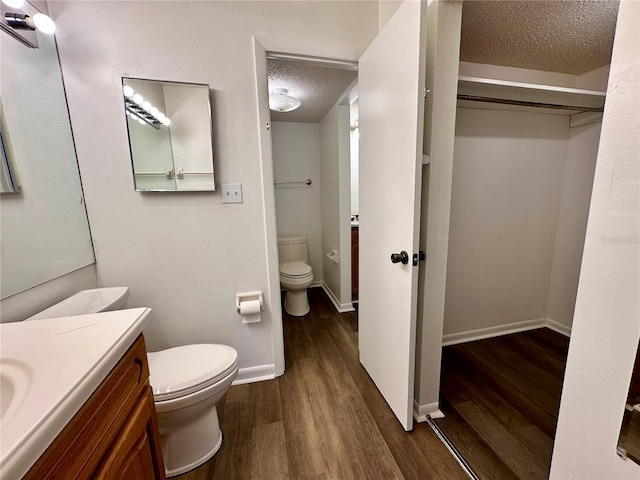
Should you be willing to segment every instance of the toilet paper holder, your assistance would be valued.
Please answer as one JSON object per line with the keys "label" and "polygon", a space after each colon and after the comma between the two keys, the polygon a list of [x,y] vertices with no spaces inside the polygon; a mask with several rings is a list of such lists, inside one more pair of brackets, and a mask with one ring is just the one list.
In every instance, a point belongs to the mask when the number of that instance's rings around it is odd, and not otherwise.
{"label": "toilet paper holder", "polygon": [[240,293],[236,294],[236,309],[239,314],[240,312],[240,305],[242,302],[253,301],[258,300],[260,304],[260,310],[264,310],[263,295],[261,291],[254,291],[252,292],[248,292]]}

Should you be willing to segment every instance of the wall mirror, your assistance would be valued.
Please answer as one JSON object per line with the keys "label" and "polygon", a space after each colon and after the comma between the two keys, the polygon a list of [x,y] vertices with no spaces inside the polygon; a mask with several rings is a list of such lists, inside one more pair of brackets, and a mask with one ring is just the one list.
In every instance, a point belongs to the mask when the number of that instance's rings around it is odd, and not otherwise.
{"label": "wall mirror", "polygon": [[[3,152],[1,160],[3,191],[5,180],[13,182],[14,193],[2,195],[0,205],[2,221],[1,277],[0,294],[3,299],[81,268],[95,262],[87,218],[56,44],[55,37],[37,32],[38,48],[29,48],[2,30],[0,34],[2,53],[0,60],[0,97]],[[33,7],[27,3],[24,8],[33,15]]]}
{"label": "wall mirror", "polygon": [[124,104],[135,186],[135,191],[215,191],[213,164],[213,146],[209,85],[130,78],[122,78]]}
{"label": "wall mirror", "polygon": [[624,458],[628,458],[640,464],[640,344],[639,344],[628,393],[618,444],[618,454]]}

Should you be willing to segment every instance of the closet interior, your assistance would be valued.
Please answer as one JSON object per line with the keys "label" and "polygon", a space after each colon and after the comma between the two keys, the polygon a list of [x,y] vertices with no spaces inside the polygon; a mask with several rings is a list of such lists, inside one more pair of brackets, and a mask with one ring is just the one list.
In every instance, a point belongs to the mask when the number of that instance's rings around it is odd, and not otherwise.
{"label": "closet interior", "polygon": [[[446,418],[438,423],[446,433],[463,445],[461,456],[470,455],[482,478],[548,478],[564,370],[576,298],[604,106],[617,7],[617,2],[602,2],[591,11],[581,2],[464,2],[463,11],[456,119],[443,341],[441,406]],[[587,51],[582,59],[577,43],[597,30],[602,51],[599,58]],[[493,451],[482,460],[477,452],[484,447]],[[584,42],[585,51],[593,45],[592,38]],[[465,440],[460,432],[465,429],[470,432]]]}

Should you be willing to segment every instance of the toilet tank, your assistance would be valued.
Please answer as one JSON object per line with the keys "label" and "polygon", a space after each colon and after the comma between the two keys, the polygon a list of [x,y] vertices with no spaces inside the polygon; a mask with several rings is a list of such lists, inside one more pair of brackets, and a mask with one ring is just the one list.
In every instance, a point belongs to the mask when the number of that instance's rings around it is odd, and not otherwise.
{"label": "toilet tank", "polygon": [[80,291],[74,295],[52,306],[33,316],[25,320],[36,320],[79,315],[110,311],[125,308],[129,295],[129,291],[128,287],[107,287]]}
{"label": "toilet tank", "polygon": [[308,263],[307,246],[307,240],[306,236],[292,236],[288,237],[282,237],[278,239],[278,246],[279,262],[280,264],[294,262],[299,262]]}

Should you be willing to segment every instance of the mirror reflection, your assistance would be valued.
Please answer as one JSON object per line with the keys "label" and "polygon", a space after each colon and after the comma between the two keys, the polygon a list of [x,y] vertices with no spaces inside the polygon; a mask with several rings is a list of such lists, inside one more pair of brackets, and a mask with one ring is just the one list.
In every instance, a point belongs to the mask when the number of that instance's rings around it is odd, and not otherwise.
{"label": "mirror reflection", "polygon": [[618,445],[618,452],[622,457],[633,459],[636,463],[640,463],[640,343],[639,343],[627,399]]}
{"label": "mirror reflection", "polygon": [[39,48],[29,48],[2,31],[0,37],[2,48],[0,75],[0,94],[3,152],[2,158],[3,184],[11,178],[15,190],[19,184],[19,193],[3,194],[1,203],[2,234],[0,295],[3,299],[94,263],[93,250],[85,208],[57,49],[54,37],[36,32]]}
{"label": "mirror reflection", "polygon": [[136,191],[215,191],[211,113],[208,85],[129,78],[122,78],[123,96]]}

